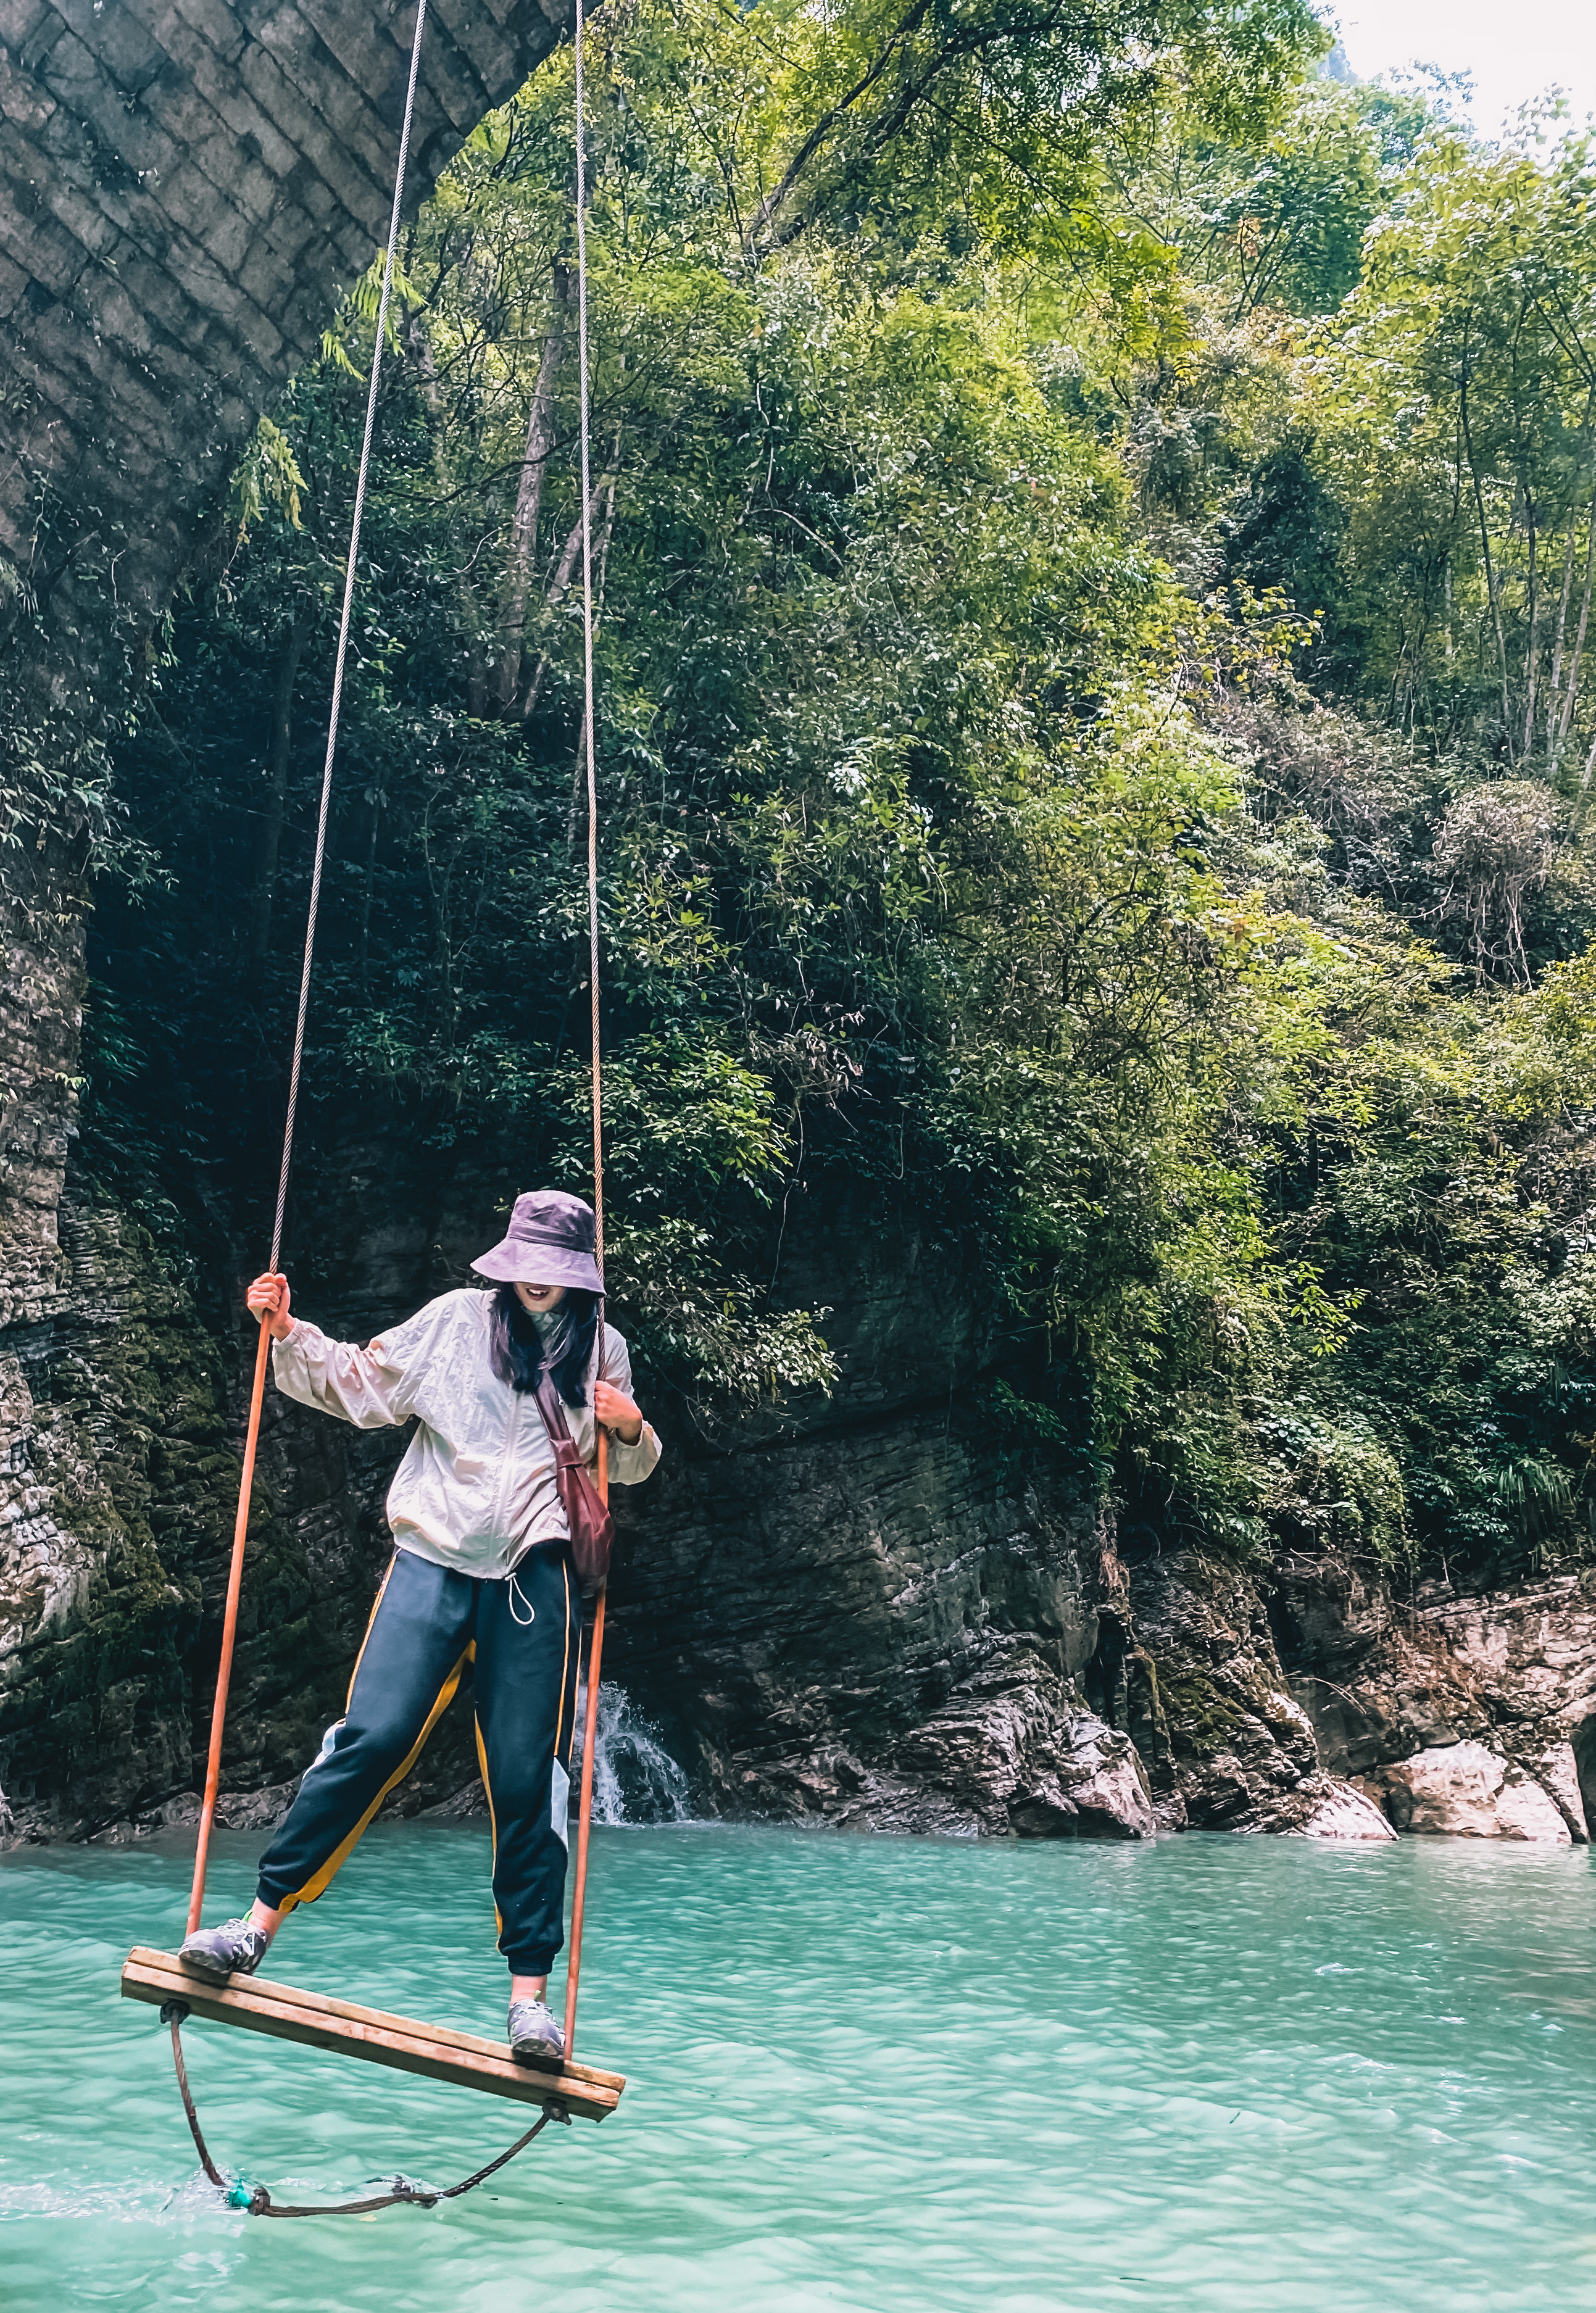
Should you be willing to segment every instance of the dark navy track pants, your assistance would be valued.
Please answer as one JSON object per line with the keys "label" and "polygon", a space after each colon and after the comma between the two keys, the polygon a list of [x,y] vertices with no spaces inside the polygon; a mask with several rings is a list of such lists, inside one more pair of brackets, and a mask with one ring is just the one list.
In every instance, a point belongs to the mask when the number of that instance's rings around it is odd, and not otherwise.
{"label": "dark navy track pants", "polygon": [[493,1889],[501,1950],[514,1974],[545,1974],[562,1943],[569,1771],[574,1728],[581,1606],[563,1545],[531,1550],[510,1579],[475,1579],[398,1549],[380,1589],[351,1682],[345,1715],[329,1730],[260,1867],[259,1899],[282,1911],[321,1895],[387,1796],[410,1772],[469,1660],[473,1660],[478,1751],[494,1831]]}

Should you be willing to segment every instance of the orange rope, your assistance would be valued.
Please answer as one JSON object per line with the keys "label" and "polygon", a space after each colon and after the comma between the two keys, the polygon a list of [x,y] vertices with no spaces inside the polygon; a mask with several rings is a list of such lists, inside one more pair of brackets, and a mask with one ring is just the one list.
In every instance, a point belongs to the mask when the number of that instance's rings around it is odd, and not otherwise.
{"label": "orange rope", "polygon": [[227,1697],[234,1653],[243,1557],[261,1412],[269,1332],[263,1319],[260,1327],[225,1612],[221,1652],[213,1708],[207,1770],[186,1933],[193,1935],[201,1923],[209,1840],[216,1809]]}
{"label": "orange rope", "polygon": [[[596,1599],[587,1673],[576,1872],[572,1904],[564,2029],[564,2058],[569,2065],[573,2055],[586,1884],[600,1676],[605,1616],[605,1593],[601,1589]],[[598,1431],[595,1482],[602,1499],[608,1500],[608,1439],[602,1429]]]}

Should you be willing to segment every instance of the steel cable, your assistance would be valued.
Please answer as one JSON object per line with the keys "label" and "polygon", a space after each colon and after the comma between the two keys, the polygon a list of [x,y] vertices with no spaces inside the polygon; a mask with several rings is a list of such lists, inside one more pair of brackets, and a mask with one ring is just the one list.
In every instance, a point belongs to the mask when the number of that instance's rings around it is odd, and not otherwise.
{"label": "steel cable", "polygon": [[359,546],[375,427],[388,312],[396,263],[402,201],[428,0],[418,0],[386,253],[382,279],[336,652],[295,1028],[292,1055],[280,1171],[269,1269],[275,1274],[279,1260],[297,1106],[334,765],[337,746]]}

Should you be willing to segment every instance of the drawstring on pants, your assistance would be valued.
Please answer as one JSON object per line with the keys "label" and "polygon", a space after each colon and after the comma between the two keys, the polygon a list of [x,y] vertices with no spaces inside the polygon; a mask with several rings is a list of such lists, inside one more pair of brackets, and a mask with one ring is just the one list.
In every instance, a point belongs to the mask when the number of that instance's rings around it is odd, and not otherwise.
{"label": "drawstring on pants", "polygon": [[[535,1620],[535,1609],[518,1589],[516,1572],[512,1571],[508,1578],[508,1603],[512,1618],[520,1627],[530,1627]],[[516,1609],[518,1605],[525,1607],[526,1611],[524,1616]]]}

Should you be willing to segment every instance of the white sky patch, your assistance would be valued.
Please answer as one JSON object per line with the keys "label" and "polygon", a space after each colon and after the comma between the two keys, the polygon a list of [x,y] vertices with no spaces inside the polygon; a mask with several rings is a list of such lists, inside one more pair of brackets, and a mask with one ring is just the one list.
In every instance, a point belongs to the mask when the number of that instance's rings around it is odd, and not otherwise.
{"label": "white sky patch", "polygon": [[1341,42],[1352,69],[1360,79],[1371,79],[1418,65],[1434,65],[1450,74],[1468,72],[1475,81],[1471,116],[1480,134],[1498,136],[1520,107],[1560,86],[1578,123],[1596,113],[1596,10],[1590,0],[1344,0],[1343,5],[1326,8],[1327,20],[1339,25]]}

